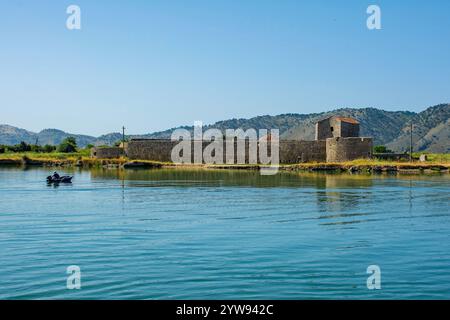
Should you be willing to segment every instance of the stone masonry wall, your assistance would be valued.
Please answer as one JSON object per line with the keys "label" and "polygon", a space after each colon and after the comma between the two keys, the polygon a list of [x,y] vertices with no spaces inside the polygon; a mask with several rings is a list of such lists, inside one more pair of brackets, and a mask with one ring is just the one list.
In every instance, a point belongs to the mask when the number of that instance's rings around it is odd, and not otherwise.
{"label": "stone masonry wall", "polygon": [[340,127],[340,136],[343,137],[359,137],[359,130],[360,128],[359,124],[354,124],[346,122],[341,122]]}
{"label": "stone masonry wall", "polygon": [[330,124],[330,119],[328,118],[329,119],[325,119],[316,123],[315,134],[315,140],[324,140],[327,138],[333,137],[333,134],[330,129],[331,125]]}
{"label": "stone masonry wall", "polygon": [[[339,137],[315,141],[305,141],[283,140],[279,141],[279,159],[281,164],[289,164],[307,162],[332,162],[347,161],[362,158],[370,158],[372,155],[372,138],[367,138],[351,137],[345,138]],[[160,139],[148,140],[132,140],[126,146],[125,153],[130,159],[137,160],[150,160],[164,162],[172,162],[171,155],[172,149],[180,142]],[[110,148],[92,148],[91,156],[104,159],[117,158],[123,155],[123,148],[112,147]],[[249,141],[245,142],[245,158],[244,163],[249,164]],[[233,143],[234,155],[233,163],[238,163],[237,158],[237,149],[238,141]],[[226,154],[227,145],[224,141],[223,152],[223,159],[222,163],[227,163]],[[192,143],[191,148],[191,163],[194,163],[194,147]],[[204,150],[212,142],[202,142],[202,150]],[[259,164],[259,143],[256,150],[258,155],[257,161]],[[271,155],[270,142],[268,145],[268,154]]]}
{"label": "stone masonry wall", "polygon": [[[282,140],[279,143],[279,151],[280,163],[285,164],[314,161],[321,162],[326,161],[326,156],[325,141],[304,141]],[[151,160],[165,162],[172,162],[171,155],[172,149],[180,142],[167,140],[147,139],[149,140],[133,140],[129,142],[125,152],[130,159]],[[249,163],[249,141],[245,142],[245,163]],[[223,152],[223,163],[227,163],[226,154],[227,145],[224,141]],[[237,163],[237,147],[238,143],[234,141],[234,163]],[[191,163],[194,163],[194,148],[192,143],[191,150]],[[203,150],[212,142],[203,142],[202,149]],[[268,152],[270,156],[270,143],[268,143]],[[259,155],[259,149],[256,149]]]}
{"label": "stone masonry wall", "polygon": [[91,156],[100,159],[109,159],[118,158],[122,156],[123,156],[123,148],[115,147],[96,147],[91,149]]}
{"label": "stone masonry wall", "polygon": [[337,162],[348,161],[357,159],[362,158],[372,158],[372,145],[373,143],[372,138],[350,137],[344,138],[341,137],[337,138],[330,138],[326,140],[326,162]]}
{"label": "stone masonry wall", "polygon": [[140,140],[133,140],[129,141],[126,147],[126,152],[127,156],[131,159],[138,160],[151,160],[165,162],[171,162],[171,152],[173,148],[177,143],[169,140],[163,139],[144,139]]}
{"label": "stone masonry wall", "polygon": [[343,121],[336,117],[329,117],[331,118],[324,119],[316,124],[316,140],[324,140],[328,138],[345,137],[359,137],[359,132],[360,126],[356,123],[350,123]]}
{"label": "stone masonry wall", "polygon": [[326,145],[325,140],[311,141],[303,141],[285,140],[281,140],[279,152],[280,152],[280,163],[284,164],[288,164],[306,162],[322,162],[326,161]]}

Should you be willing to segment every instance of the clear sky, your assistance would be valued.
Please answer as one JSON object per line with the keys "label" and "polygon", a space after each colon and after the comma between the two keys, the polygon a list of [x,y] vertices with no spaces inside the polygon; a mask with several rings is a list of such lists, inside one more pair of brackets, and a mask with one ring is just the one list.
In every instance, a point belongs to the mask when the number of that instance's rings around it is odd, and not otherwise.
{"label": "clear sky", "polygon": [[[220,120],[269,114],[319,112],[341,107],[375,107],[390,110],[420,111],[428,106],[450,101],[450,1],[399,1],[374,1],[204,0],[164,0],[120,1],[82,0],[62,1],[13,0],[0,2],[0,122],[36,131],[46,128],[58,128],[69,132],[97,135],[119,130],[124,124],[130,133],[145,133],[181,125],[192,125],[195,119],[210,123]],[[367,8],[372,3],[381,7],[382,30],[368,30],[366,26]],[[66,9],[71,3],[81,7],[81,30],[67,30],[66,25]]]}

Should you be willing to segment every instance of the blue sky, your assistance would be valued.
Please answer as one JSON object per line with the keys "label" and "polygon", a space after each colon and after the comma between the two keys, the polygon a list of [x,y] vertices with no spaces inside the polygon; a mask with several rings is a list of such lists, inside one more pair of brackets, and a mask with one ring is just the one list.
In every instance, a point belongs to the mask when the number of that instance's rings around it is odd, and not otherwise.
{"label": "blue sky", "polygon": [[[58,128],[71,132],[97,135],[118,130],[125,124],[129,133],[145,133],[185,124],[192,124],[196,120],[211,123],[220,120],[269,114],[319,112],[341,107],[375,107],[391,110],[421,111],[428,106],[450,101],[450,1],[355,1],[222,0],[70,1],[30,1],[2,1],[0,5],[0,122],[38,131],[44,128]],[[366,25],[366,9],[371,4],[380,5],[382,14],[382,30],[367,30]],[[82,29],[70,31],[66,27],[66,8],[71,4],[80,5]]]}

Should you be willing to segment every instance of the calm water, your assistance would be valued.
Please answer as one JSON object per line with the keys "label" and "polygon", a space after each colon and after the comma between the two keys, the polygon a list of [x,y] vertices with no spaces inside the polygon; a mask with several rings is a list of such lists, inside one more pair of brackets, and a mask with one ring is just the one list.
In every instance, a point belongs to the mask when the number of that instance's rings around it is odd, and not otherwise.
{"label": "calm water", "polygon": [[[276,176],[261,176],[257,173],[229,171],[183,171],[179,170],[129,171],[108,170],[67,172],[75,175],[73,186],[48,187],[44,181],[49,172],[41,169],[0,168],[0,298],[5,299],[230,299],[398,298],[450,299],[450,175],[410,176],[380,176],[307,174],[280,174]],[[82,276],[82,290],[66,290],[66,268],[70,265],[80,265]],[[381,266],[382,290],[368,290],[366,268],[373,264]]]}

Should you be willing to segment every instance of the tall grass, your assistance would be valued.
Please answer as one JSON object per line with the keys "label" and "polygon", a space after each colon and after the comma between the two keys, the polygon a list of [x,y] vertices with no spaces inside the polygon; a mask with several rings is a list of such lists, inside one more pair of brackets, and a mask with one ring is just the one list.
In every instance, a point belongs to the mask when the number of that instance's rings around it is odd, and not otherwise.
{"label": "tall grass", "polygon": [[[427,154],[428,158],[426,162],[420,162],[416,160],[412,163],[408,161],[394,161],[374,159],[361,159],[350,161],[335,163],[305,163],[297,164],[306,167],[311,166],[324,165],[331,166],[329,165],[352,166],[399,166],[411,164],[416,165],[442,165],[448,167],[450,166],[450,154]],[[75,153],[60,153],[56,152],[46,153],[26,152],[18,153],[6,153],[0,154],[0,160],[20,160],[25,157],[32,160],[37,160],[53,162],[66,160],[69,161],[75,161],[81,158],[83,161],[94,162],[100,161],[102,159],[94,159],[90,158],[90,152],[87,148]],[[109,159],[113,162],[115,161],[121,163],[128,161],[128,159],[123,157],[119,159]],[[173,165],[170,163],[162,163],[165,165]],[[155,163],[155,161],[147,161],[150,163]]]}
{"label": "tall grass", "polygon": [[24,156],[30,159],[41,160],[74,160],[78,158],[86,157],[90,157],[90,150],[83,149],[78,152],[74,153],[65,153],[55,152],[47,153],[29,152],[25,152],[15,153],[9,152],[0,154],[0,159],[9,159],[13,160],[18,159],[22,159]]}

